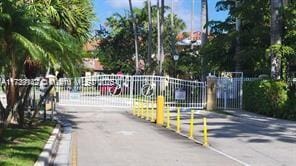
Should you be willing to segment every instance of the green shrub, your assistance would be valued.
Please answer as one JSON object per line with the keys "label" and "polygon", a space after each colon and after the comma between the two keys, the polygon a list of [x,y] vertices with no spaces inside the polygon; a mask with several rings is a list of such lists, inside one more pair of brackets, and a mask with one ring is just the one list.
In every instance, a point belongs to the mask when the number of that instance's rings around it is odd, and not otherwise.
{"label": "green shrub", "polygon": [[295,94],[296,90],[295,87],[290,87],[288,91],[288,100],[285,107],[285,113],[283,114],[283,118],[286,119],[292,120],[296,120],[296,98]]}
{"label": "green shrub", "polygon": [[287,90],[287,85],[285,82],[279,81],[263,80],[258,81],[246,82],[244,84],[244,92],[243,96],[244,102],[244,109],[248,111],[254,112],[265,115],[275,117],[284,117],[284,115],[286,115],[288,97]]}

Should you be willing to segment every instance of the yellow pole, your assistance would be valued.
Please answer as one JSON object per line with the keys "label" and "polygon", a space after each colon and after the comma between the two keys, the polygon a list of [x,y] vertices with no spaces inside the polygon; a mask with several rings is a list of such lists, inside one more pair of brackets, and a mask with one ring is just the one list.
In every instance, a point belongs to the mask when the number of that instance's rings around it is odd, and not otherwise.
{"label": "yellow pole", "polygon": [[168,106],[167,111],[167,115],[166,113],[167,117],[167,124],[166,128],[170,128],[170,108]]}
{"label": "yellow pole", "polygon": [[208,146],[208,141],[207,126],[207,118],[203,118],[203,136],[204,140],[203,144],[204,146]]}
{"label": "yellow pole", "polygon": [[162,96],[158,96],[157,99],[157,103],[156,118],[156,124],[161,125],[165,124],[164,123],[164,97]]}
{"label": "yellow pole", "polygon": [[144,105],[143,104],[144,100],[142,98],[141,103],[141,117],[143,120],[144,116]]}
{"label": "yellow pole", "polygon": [[136,113],[137,108],[136,105],[137,107],[137,102],[135,101],[133,101],[133,108],[132,106],[133,115],[136,116],[136,115],[137,111]]}
{"label": "yellow pole", "polygon": [[192,139],[193,139],[194,131],[194,112],[192,109],[191,114],[190,123],[189,134],[189,138]]}
{"label": "yellow pole", "polygon": [[135,113],[135,103],[133,103],[132,108],[132,114],[134,117]]}
{"label": "yellow pole", "polygon": [[153,106],[154,108],[153,101],[151,101],[151,105],[150,114],[150,122],[154,122],[154,109]]}
{"label": "yellow pole", "polygon": [[137,116],[140,117],[140,103],[141,102],[137,101]]}
{"label": "yellow pole", "polygon": [[179,133],[180,133],[180,129],[181,131],[180,126],[180,106],[177,110],[177,128],[176,132]]}
{"label": "yellow pole", "polygon": [[147,100],[146,103],[146,111],[145,109],[146,116],[146,120],[149,120],[149,100]]}

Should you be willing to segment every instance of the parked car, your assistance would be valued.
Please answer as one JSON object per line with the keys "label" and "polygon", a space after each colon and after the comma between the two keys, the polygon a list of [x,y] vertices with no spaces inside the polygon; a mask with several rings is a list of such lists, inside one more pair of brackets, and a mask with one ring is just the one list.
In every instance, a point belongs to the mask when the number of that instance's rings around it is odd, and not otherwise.
{"label": "parked car", "polygon": [[114,82],[110,82],[109,84],[103,84],[98,86],[98,90],[100,91],[101,95],[119,95],[121,92],[121,86],[118,84]]}

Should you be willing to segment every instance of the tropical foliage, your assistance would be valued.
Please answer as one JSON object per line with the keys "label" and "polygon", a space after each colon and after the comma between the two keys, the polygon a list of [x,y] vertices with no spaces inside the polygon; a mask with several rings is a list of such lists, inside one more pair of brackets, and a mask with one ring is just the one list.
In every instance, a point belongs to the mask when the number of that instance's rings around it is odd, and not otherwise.
{"label": "tropical foliage", "polygon": [[[236,6],[234,0],[222,0],[217,3],[216,8],[219,11],[229,11],[229,16],[223,21],[209,21],[208,24],[211,30],[211,34],[214,38],[201,50],[201,53],[204,57],[207,71],[235,71],[236,59],[237,57],[239,60],[241,65],[241,69],[246,75],[253,76],[261,74],[269,74],[271,66],[270,61],[270,52],[277,52],[276,54],[281,57],[282,75],[285,80],[287,62],[294,63],[292,59],[295,59],[295,40],[296,42],[295,33],[295,2],[290,2],[284,5],[280,11],[280,13],[283,17],[283,24],[279,25],[284,29],[280,35],[282,38],[282,44],[271,45],[271,21],[270,0],[255,0],[251,3],[248,1],[240,1],[240,5]],[[239,45],[240,49],[236,58],[235,48],[237,44],[236,41],[237,36],[240,41]],[[241,21],[240,30],[236,32],[236,17]]]}
{"label": "tropical foliage", "polygon": [[[61,70],[71,75],[73,75],[79,72],[77,64],[81,64],[81,59],[84,54],[82,47],[83,43],[83,39],[87,37],[90,29],[92,18],[85,18],[85,10],[89,15],[93,16],[89,1],[83,1],[80,3],[76,0],[66,2],[72,2],[73,10],[66,10],[67,3],[62,3],[59,1],[41,1],[25,2],[18,0],[2,0],[0,4],[0,47],[1,71],[8,80],[25,77],[29,78],[33,78],[42,72],[49,68],[53,69],[57,71]],[[10,122],[13,117],[18,117],[18,122],[22,127],[24,120],[24,108],[32,86],[18,86],[7,80],[5,89],[7,97],[7,105],[5,109],[0,101],[1,120],[2,128],[0,128],[0,136],[2,131]],[[48,8],[48,11],[44,12],[44,8]],[[38,112],[38,106],[34,112]],[[49,5],[53,5],[52,9]]]}
{"label": "tropical foliage", "polygon": [[[132,24],[129,14],[127,12],[123,15],[118,13],[113,14],[111,17],[107,18],[106,25],[110,31],[98,30],[96,38],[100,40],[100,45],[97,50],[97,55],[105,67],[105,68],[113,71],[117,71],[121,70],[125,73],[134,73],[134,65],[135,63],[133,55],[134,53],[134,42]],[[145,41],[148,41],[148,22],[147,3],[143,9],[135,8],[134,12],[136,20],[138,40],[139,42],[139,53],[140,59],[144,59],[146,62],[148,53],[147,51],[148,43]],[[166,55],[171,57],[172,47],[171,33],[176,34],[181,31],[185,29],[185,23],[175,15],[174,16],[175,28],[172,30],[170,27],[170,13],[165,17],[164,28],[164,51]],[[152,6],[152,34],[152,54],[156,55],[157,41],[157,6]],[[154,62],[145,70],[150,72],[157,67],[156,58],[154,55]],[[165,7],[166,11],[170,8]],[[164,69],[167,71],[169,69]]]}

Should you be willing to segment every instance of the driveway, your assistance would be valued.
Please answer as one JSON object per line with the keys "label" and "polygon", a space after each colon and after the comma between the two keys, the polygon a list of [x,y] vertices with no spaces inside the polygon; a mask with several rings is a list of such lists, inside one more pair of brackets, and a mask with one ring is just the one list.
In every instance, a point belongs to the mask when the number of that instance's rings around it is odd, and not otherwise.
{"label": "driveway", "polygon": [[59,108],[63,111],[67,118],[73,122],[71,154],[72,164],[75,163],[80,166],[103,166],[107,165],[118,166],[187,166],[199,165],[206,166],[226,165],[228,166],[237,165],[242,165],[237,162],[198,144],[164,128],[156,126],[156,125],[136,118],[130,115],[125,109],[115,108],[74,107],[66,106]]}

